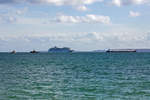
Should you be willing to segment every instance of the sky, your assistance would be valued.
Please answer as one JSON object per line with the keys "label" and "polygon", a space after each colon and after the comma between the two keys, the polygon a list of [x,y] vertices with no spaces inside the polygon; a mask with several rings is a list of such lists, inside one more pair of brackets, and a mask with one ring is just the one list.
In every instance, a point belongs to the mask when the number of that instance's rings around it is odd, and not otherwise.
{"label": "sky", "polygon": [[50,48],[55,46],[62,47],[69,47],[74,50],[87,51],[91,50],[116,49],[123,48],[121,49],[136,48],[150,48],[150,0],[0,0],[0,52],[6,51],[10,51],[15,50],[20,52],[23,51],[30,51],[34,49],[41,51],[46,51]]}

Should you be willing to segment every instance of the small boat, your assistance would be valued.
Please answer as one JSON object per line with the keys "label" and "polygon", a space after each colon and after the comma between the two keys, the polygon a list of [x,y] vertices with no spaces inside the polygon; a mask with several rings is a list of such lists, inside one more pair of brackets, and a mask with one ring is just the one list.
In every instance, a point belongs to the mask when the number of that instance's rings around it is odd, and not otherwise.
{"label": "small boat", "polygon": [[14,49],[11,53],[11,54],[15,54],[16,52]]}
{"label": "small boat", "polygon": [[39,53],[37,51],[33,50],[34,51],[30,51],[30,53]]}

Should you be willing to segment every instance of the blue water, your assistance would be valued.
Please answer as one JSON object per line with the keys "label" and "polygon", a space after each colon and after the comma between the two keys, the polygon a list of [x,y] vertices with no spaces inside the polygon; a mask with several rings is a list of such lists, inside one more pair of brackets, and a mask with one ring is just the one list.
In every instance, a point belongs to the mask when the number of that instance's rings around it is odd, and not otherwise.
{"label": "blue water", "polygon": [[150,100],[150,53],[54,53],[56,54],[48,53],[40,53],[36,54],[22,53],[13,54],[5,53],[0,53],[0,100]]}

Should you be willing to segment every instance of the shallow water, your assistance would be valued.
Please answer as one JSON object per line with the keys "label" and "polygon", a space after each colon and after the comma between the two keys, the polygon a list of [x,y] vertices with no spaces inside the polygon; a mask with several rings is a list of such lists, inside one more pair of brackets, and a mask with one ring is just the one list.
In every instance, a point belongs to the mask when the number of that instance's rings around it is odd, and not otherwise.
{"label": "shallow water", "polygon": [[0,100],[150,100],[150,53],[58,53],[54,54],[50,53],[42,53],[36,54],[22,53],[12,54],[4,53],[0,53]]}

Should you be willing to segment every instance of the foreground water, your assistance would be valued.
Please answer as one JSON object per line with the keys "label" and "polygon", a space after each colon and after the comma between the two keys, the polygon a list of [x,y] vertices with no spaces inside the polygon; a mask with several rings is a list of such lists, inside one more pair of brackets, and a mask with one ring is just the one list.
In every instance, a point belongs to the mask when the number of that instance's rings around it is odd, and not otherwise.
{"label": "foreground water", "polygon": [[0,100],[150,100],[150,53],[65,53],[59,53],[55,54],[47,53],[32,54],[24,53],[12,54],[4,53],[0,53]]}

